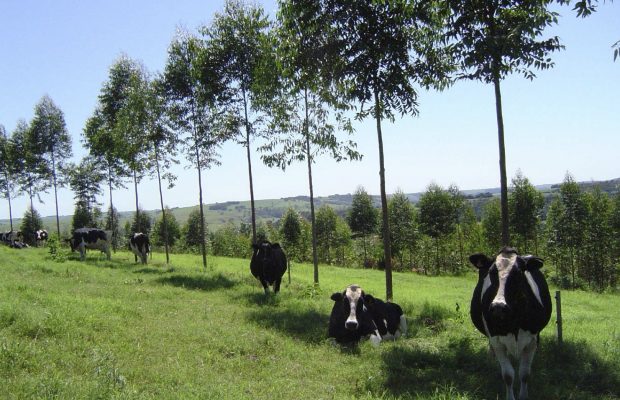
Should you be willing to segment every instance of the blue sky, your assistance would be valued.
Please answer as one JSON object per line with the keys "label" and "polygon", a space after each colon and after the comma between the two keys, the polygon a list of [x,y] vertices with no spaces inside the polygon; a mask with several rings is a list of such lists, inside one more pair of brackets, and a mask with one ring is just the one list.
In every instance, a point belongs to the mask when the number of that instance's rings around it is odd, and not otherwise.
{"label": "blue sky", "polygon": [[[176,0],[143,1],[0,0],[0,122],[11,134],[19,119],[32,120],[34,105],[47,93],[62,110],[73,139],[74,162],[86,155],[80,141],[84,124],[95,108],[100,88],[107,78],[109,67],[121,53],[143,62],[150,71],[161,71],[166,61],[166,50],[178,26],[194,32],[201,25],[210,23],[214,12],[222,9],[224,1]],[[620,6],[607,2],[599,6],[599,11],[587,19],[577,19],[569,8],[560,8],[560,23],[547,31],[547,35],[558,35],[567,49],[551,56],[556,64],[553,69],[537,72],[537,78],[531,81],[515,75],[502,82],[508,175],[511,179],[519,168],[535,185],[561,182],[569,171],[578,181],[603,180],[620,177],[620,61],[613,62],[611,45],[620,39]],[[494,87],[479,82],[460,82],[442,93],[419,91],[419,117],[406,116],[383,125],[387,191],[421,192],[432,182],[445,186],[455,184],[462,189],[499,187],[499,177]],[[371,194],[379,194],[377,140],[374,121],[356,123],[355,139],[364,157],[362,161],[336,163],[326,158],[319,159],[313,170],[315,195],[353,193],[360,184]],[[244,148],[231,143],[222,147],[222,166],[203,172],[204,201],[208,203],[250,199]],[[266,199],[308,194],[306,164],[293,165],[284,172],[263,166],[255,151],[253,157],[255,198]],[[197,177],[195,170],[179,167],[176,187],[164,193],[164,202],[171,207],[198,204]],[[144,209],[160,208],[156,182],[145,180],[139,186],[140,205]],[[133,185],[115,193],[115,206],[122,211],[134,209]],[[72,214],[74,206],[70,190],[61,189],[59,195],[60,214]],[[55,214],[52,191],[34,206],[43,216]],[[23,195],[13,201],[13,217],[22,217],[29,200]],[[276,12],[276,1],[258,1],[271,16]],[[0,199],[0,219],[9,218],[6,200]],[[106,193],[100,200],[106,209],[108,201]]]}

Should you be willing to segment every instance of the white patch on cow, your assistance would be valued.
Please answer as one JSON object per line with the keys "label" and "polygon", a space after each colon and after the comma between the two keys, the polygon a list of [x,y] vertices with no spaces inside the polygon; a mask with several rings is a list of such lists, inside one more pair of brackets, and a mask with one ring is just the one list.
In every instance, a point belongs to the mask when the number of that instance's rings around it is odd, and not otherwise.
{"label": "white patch on cow", "polygon": [[408,330],[408,327],[405,315],[404,314],[400,316],[400,323],[399,328],[400,332],[402,335],[406,335]]}
{"label": "white patch on cow", "polygon": [[517,256],[515,253],[511,253],[507,254],[502,253],[497,256],[495,263],[498,271],[498,277],[499,281],[497,293],[495,297],[492,302],[492,304],[495,303],[506,304],[505,293],[506,282],[509,275],[516,262]]}
{"label": "white patch on cow", "polygon": [[382,339],[380,333],[376,330],[375,329],[375,333],[370,335],[370,341],[375,347],[380,345],[379,344],[381,343]]}
{"label": "white patch on cow", "polygon": [[362,290],[359,286],[355,285],[350,285],[346,290],[345,295],[349,301],[350,308],[350,312],[349,316],[346,321],[345,324],[349,322],[357,322],[356,315],[356,311],[358,302],[362,294]]}
{"label": "white patch on cow", "polygon": [[513,333],[502,336],[494,336],[489,339],[492,347],[494,350],[501,349],[506,353],[518,359],[524,351],[527,348],[531,346],[532,341],[536,341],[536,335],[531,333],[531,332],[520,329],[518,333],[518,340]]}
{"label": "white patch on cow", "polygon": [[483,282],[480,299],[482,301],[483,298],[486,292],[491,286],[491,282],[490,275],[487,273]]}
{"label": "white patch on cow", "polygon": [[525,275],[526,279],[532,290],[534,295],[540,304],[542,307],[543,305],[540,295],[540,291],[532,275],[529,271],[525,271]]}

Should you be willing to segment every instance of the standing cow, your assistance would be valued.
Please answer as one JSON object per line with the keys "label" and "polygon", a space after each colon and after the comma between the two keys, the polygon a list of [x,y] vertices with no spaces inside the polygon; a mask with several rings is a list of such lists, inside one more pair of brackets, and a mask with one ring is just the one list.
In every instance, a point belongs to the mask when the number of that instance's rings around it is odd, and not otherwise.
{"label": "standing cow", "polygon": [[49,236],[48,232],[46,230],[42,229],[35,231],[35,242],[37,246],[46,242]]}
{"label": "standing cow", "polygon": [[96,228],[80,228],[73,231],[72,239],[68,239],[72,251],[79,250],[80,254],[80,260],[84,261],[86,249],[96,249],[105,253],[108,260],[111,258],[110,251],[110,241],[111,235],[106,231]]}
{"label": "standing cow", "polygon": [[149,238],[146,234],[139,232],[132,235],[129,240],[129,244],[130,250],[134,253],[135,261],[136,263],[139,256],[142,264],[147,264],[147,259],[150,252],[150,245]]}
{"label": "standing cow", "polygon": [[260,281],[264,288],[265,294],[269,294],[269,286],[273,286],[274,293],[278,293],[280,289],[281,280],[287,268],[287,261],[285,253],[278,243],[271,243],[268,241],[263,241],[259,244],[253,244],[253,254],[251,259],[250,268],[252,275]]}
{"label": "standing cow", "polygon": [[515,372],[509,357],[511,355],[519,360],[519,372],[520,384],[519,399],[523,400],[528,398],[527,384],[540,333],[550,320],[552,309],[552,305],[549,290],[544,277],[540,270],[543,264],[541,259],[530,255],[520,256],[514,248],[504,247],[494,259],[490,258],[483,254],[475,254],[469,257],[471,263],[479,269],[478,282],[473,293],[471,304],[471,317],[475,327],[489,339],[490,345],[499,363],[506,390],[506,400],[514,400],[513,384]]}
{"label": "standing cow", "polygon": [[340,344],[356,344],[362,338],[369,338],[374,345],[378,345],[383,339],[395,339],[406,333],[407,327],[406,321],[401,307],[394,303],[386,303],[364,292],[359,285],[350,285],[342,292],[332,293],[331,299],[335,302],[331,311],[328,330],[328,336],[333,338]]}

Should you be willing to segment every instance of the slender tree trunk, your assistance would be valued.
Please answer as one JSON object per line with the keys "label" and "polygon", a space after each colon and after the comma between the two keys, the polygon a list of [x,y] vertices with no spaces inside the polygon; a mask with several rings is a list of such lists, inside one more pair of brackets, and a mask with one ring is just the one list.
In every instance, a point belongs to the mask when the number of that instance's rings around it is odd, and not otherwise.
{"label": "slender tree trunk", "polygon": [[160,201],[162,213],[162,217],[164,233],[164,242],[166,257],[166,263],[169,264],[169,256],[168,239],[168,235],[166,213],[164,206],[162,189],[160,172],[160,168],[158,158],[158,153],[157,146],[154,146],[154,151],[156,166],[157,176],[158,180]]}
{"label": "slender tree trunk", "polygon": [[11,192],[9,189],[9,178],[8,173],[5,173],[6,187],[6,197],[8,202],[9,210],[10,230],[13,231],[12,210],[11,196]]}
{"label": "slender tree trunk", "polygon": [[116,225],[114,219],[113,195],[112,174],[112,169],[110,164],[108,164],[108,183],[109,187],[110,207],[110,211],[111,215],[110,217],[111,221],[112,235],[112,246],[114,253],[116,250],[116,244],[117,240],[116,235]]}
{"label": "slender tree trunk", "polygon": [[252,230],[252,243],[256,243],[256,225],[255,202],[253,188],[253,180],[251,159],[250,142],[250,129],[248,117],[246,94],[245,89],[242,89],[242,93],[243,97],[245,125],[246,133],[246,149],[248,168],[250,191],[251,210]]}
{"label": "slender tree trunk", "polygon": [[[508,189],[506,167],[505,145],[504,136],[504,126],[503,119],[499,72],[495,70],[493,79],[496,103],[496,109],[498,132],[499,156],[500,175],[501,197],[501,211],[502,233],[502,246],[510,246],[509,224],[508,215]],[[498,65],[497,61],[494,65]]]}
{"label": "slender tree trunk", "polygon": [[29,190],[28,188],[29,194],[29,195],[31,211],[32,212],[34,211],[33,200],[33,196],[34,196],[32,192],[32,185],[29,185]]}
{"label": "slender tree trunk", "polygon": [[55,165],[55,157],[53,152],[51,153],[52,163],[52,173],[54,190],[55,204],[56,215],[57,233],[59,239],[60,237],[59,217],[58,206],[57,187],[57,183]]}
{"label": "slender tree trunk", "polygon": [[[201,247],[203,262],[203,266],[206,270],[207,266],[206,250],[205,235],[205,222],[203,206],[202,182],[201,175],[201,165],[199,149],[198,144],[198,134],[196,130],[196,125],[193,121],[193,129],[194,147],[196,159],[198,176],[199,192],[199,206],[201,221]],[[192,115],[196,115],[193,103],[192,105]]]}
{"label": "slender tree trunk", "polygon": [[310,199],[311,220],[312,240],[312,255],[314,271],[314,283],[319,284],[318,256],[317,251],[317,240],[316,227],[315,212],[313,191],[312,168],[312,158],[310,148],[309,125],[308,96],[308,89],[304,89],[305,112],[304,129],[304,135],[306,139],[306,157],[308,169],[308,175]]}
{"label": "slender tree trunk", "polygon": [[386,287],[386,300],[390,302],[393,298],[392,281],[391,249],[390,230],[387,198],[386,191],[384,157],[382,132],[381,129],[381,110],[382,106],[380,101],[379,94],[375,91],[374,95],[375,99],[375,112],[378,140],[380,167],[380,185],[382,209],[383,229],[383,238],[385,265]]}
{"label": "slender tree trunk", "polygon": [[135,197],[136,215],[137,227],[136,225],[137,232],[143,232],[141,224],[141,221],[139,213],[138,189],[137,178],[137,174],[135,169],[134,167],[133,172],[134,183]]}

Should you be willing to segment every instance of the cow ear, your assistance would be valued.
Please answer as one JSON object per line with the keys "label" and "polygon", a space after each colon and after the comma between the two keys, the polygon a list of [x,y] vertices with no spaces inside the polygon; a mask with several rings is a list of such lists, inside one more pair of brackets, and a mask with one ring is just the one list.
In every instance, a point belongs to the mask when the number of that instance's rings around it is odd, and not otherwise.
{"label": "cow ear", "polygon": [[525,261],[525,265],[524,269],[532,271],[533,270],[537,270],[543,267],[543,260],[540,258],[533,256],[524,256],[523,258]]}
{"label": "cow ear", "polygon": [[272,249],[282,248],[281,247],[279,243],[278,243],[274,243],[271,245]]}
{"label": "cow ear", "polygon": [[343,294],[340,292],[336,292],[331,295],[331,299],[336,302],[341,301],[343,298]]}
{"label": "cow ear", "polygon": [[364,301],[365,303],[370,305],[374,304],[375,300],[375,299],[372,295],[368,294],[364,296]]}
{"label": "cow ear", "polygon": [[471,255],[469,258],[470,262],[477,268],[479,269],[484,268],[490,268],[493,262],[489,257],[482,253],[478,253]]}

